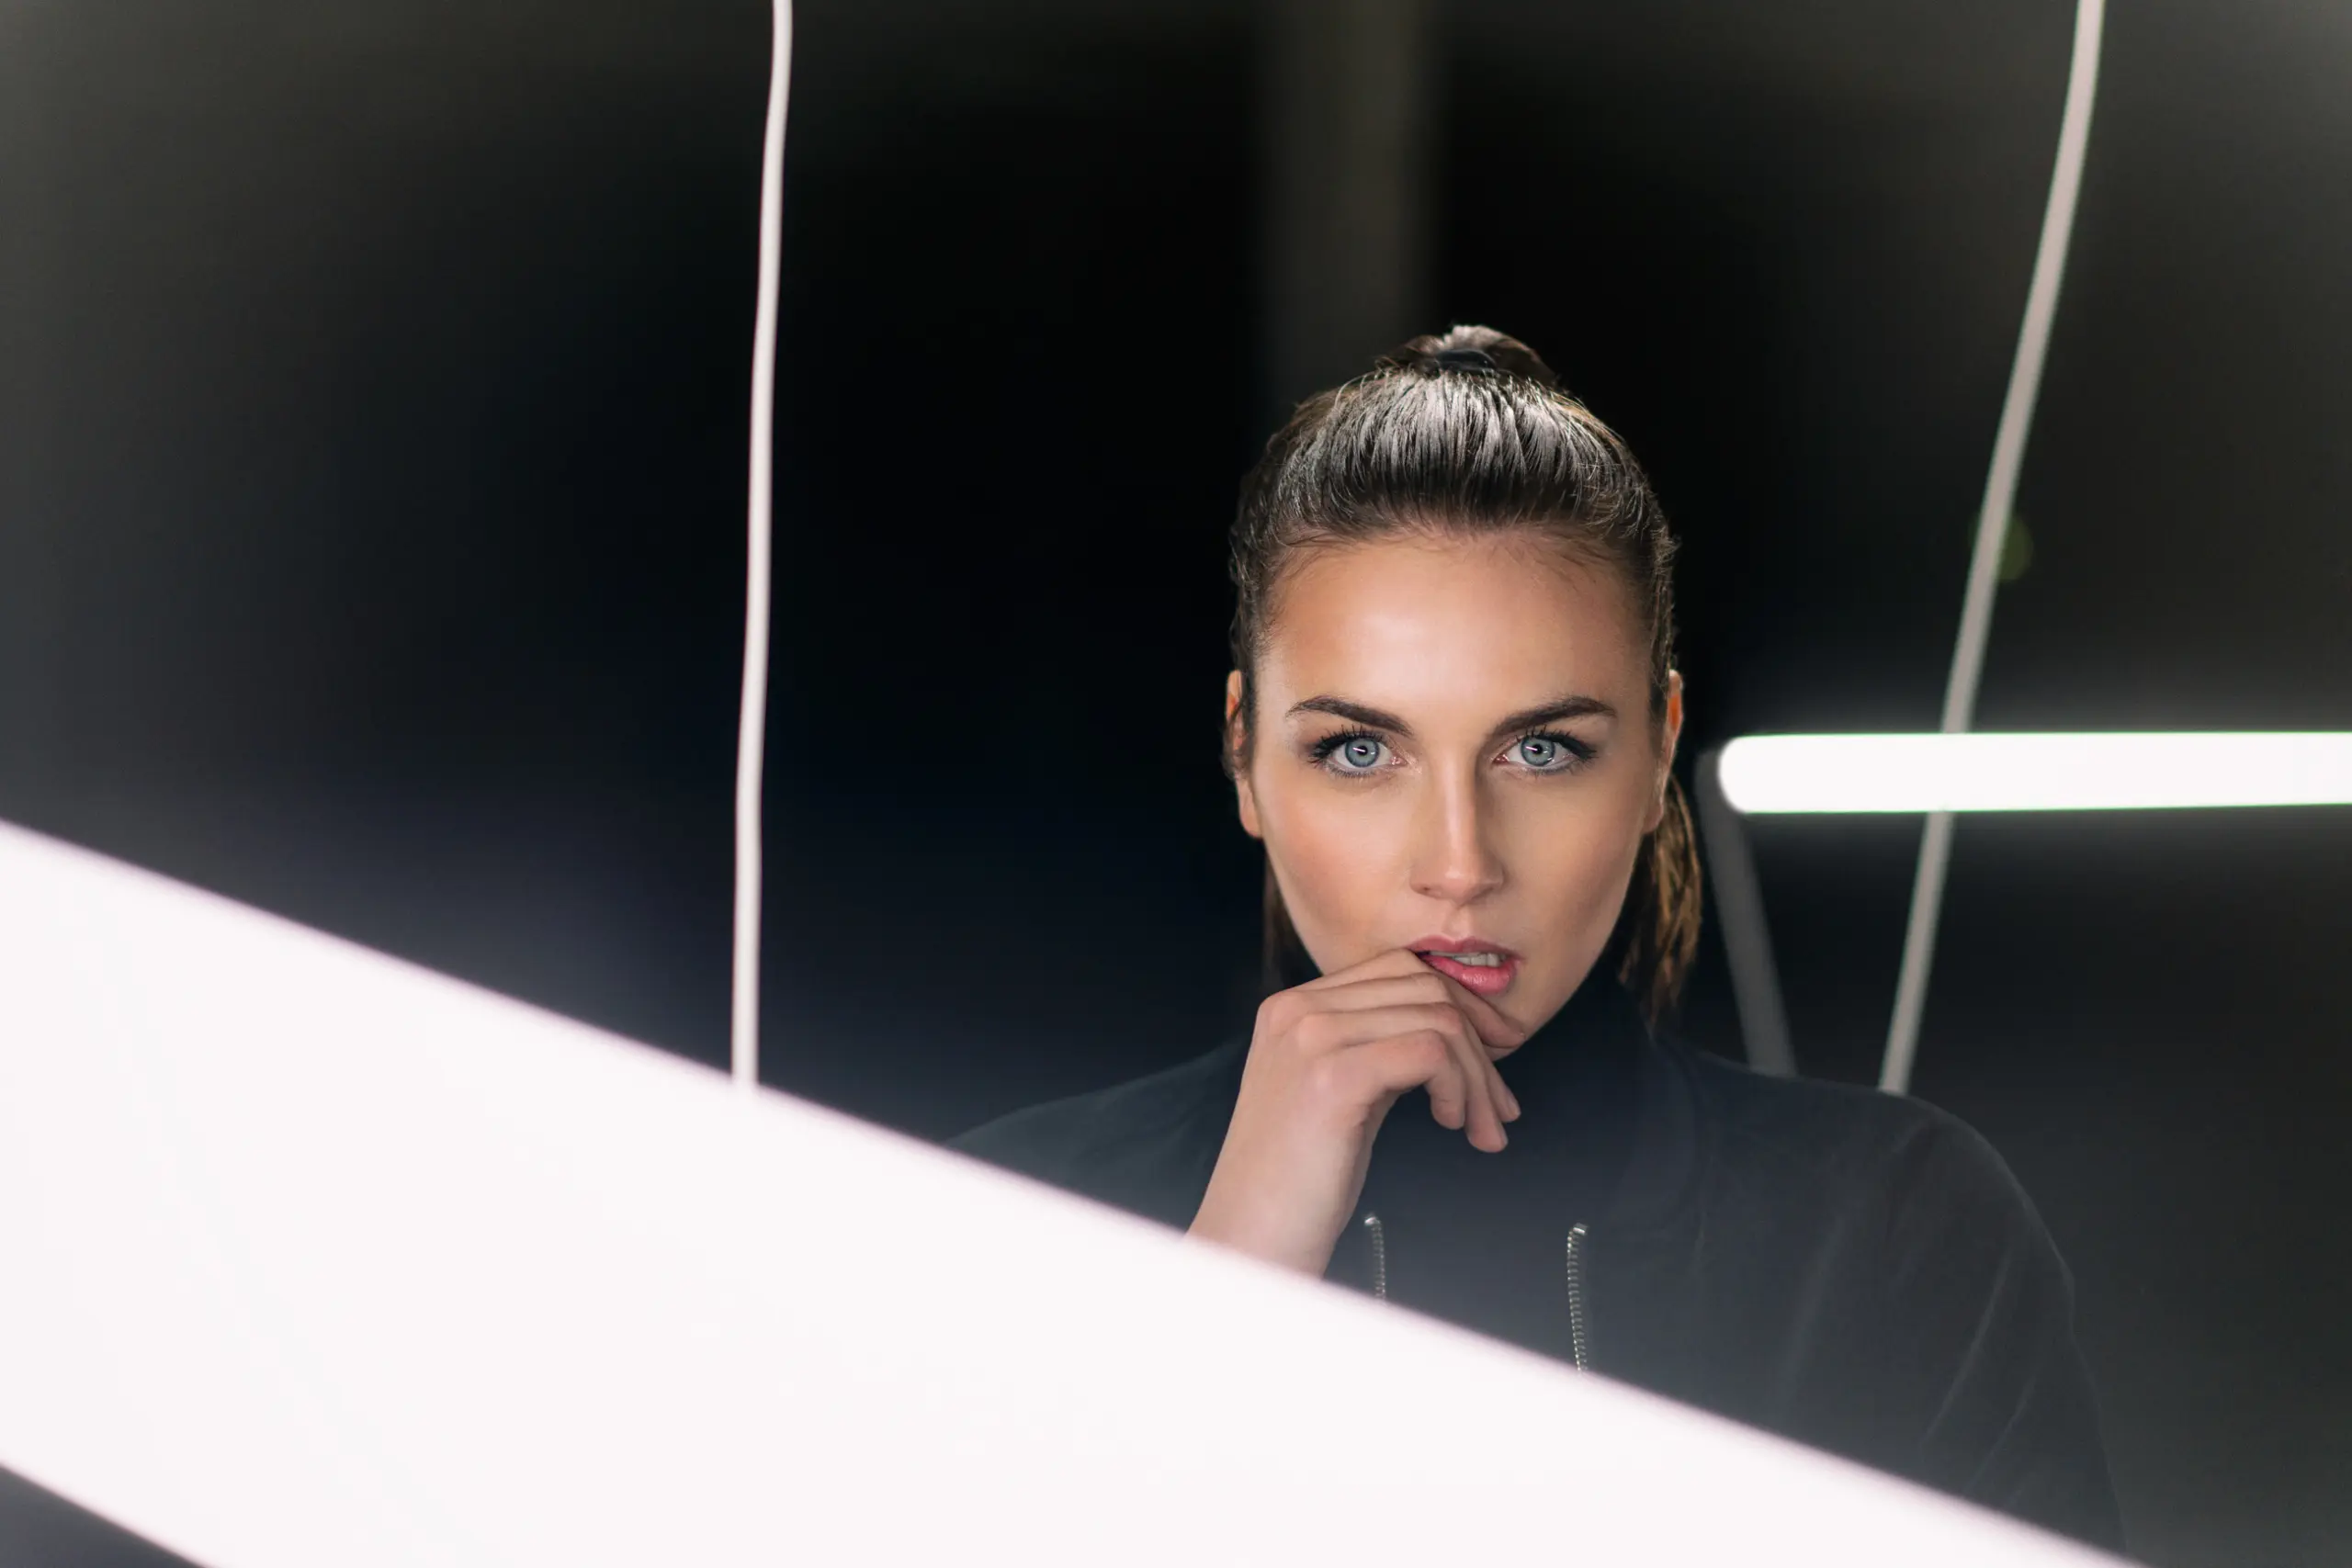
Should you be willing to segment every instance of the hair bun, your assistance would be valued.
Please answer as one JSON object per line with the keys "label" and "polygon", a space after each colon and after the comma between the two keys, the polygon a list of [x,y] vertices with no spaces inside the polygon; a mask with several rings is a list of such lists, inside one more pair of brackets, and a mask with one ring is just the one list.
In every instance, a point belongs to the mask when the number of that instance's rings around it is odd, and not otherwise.
{"label": "hair bun", "polygon": [[1457,324],[1442,334],[1417,336],[1378,360],[1379,368],[1414,371],[1432,378],[1449,373],[1486,375],[1501,373],[1525,378],[1548,387],[1558,387],[1558,377],[1534,350],[1521,342],[1486,326]]}

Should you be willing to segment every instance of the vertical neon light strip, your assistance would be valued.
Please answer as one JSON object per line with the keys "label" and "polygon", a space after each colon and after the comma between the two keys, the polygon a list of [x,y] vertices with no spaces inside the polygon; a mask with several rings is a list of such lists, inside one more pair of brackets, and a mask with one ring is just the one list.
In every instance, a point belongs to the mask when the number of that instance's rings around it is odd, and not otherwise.
{"label": "vertical neon light strip", "polygon": [[735,891],[730,1035],[731,1075],[740,1087],[756,1090],[760,1074],[758,1031],[763,871],[762,809],[771,611],[774,390],[780,248],[780,196],[791,46],[790,0],[775,0],[771,76],[762,173],[757,289],[752,394],[746,612],[736,782]]}
{"label": "vertical neon light strip", "polygon": [[[2074,221],[2091,120],[2103,22],[2103,0],[2078,0],[2071,65],[2057,153],[2024,317],[1987,479],[1940,725],[1942,734],[1961,734],[1972,727],[2002,557],[2042,370]],[[1880,1087],[1890,1093],[1908,1092],[1954,830],[1951,813],[1931,814],[1923,836]]]}

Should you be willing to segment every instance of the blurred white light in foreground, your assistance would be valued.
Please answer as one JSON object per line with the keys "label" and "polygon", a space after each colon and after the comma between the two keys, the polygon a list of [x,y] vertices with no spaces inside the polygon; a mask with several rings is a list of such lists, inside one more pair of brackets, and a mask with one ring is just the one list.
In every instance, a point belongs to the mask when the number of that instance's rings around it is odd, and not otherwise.
{"label": "blurred white light in foreground", "polygon": [[213,1568],[550,1563],[1422,1563],[1460,1556],[1645,1563],[2047,1564],[2100,1560],[2016,1525],[1314,1282],[1285,1276],[781,1095],[737,1093],[722,1076],[3,824],[0,829],[0,1464]]}
{"label": "blurred white light in foreground", "polygon": [[1734,739],[1721,752],[1720,775],[1724,796],[1741,813],[1897,813],[2276,807],[2352,803],[2352,733],[1977,734],[1767,736]]}

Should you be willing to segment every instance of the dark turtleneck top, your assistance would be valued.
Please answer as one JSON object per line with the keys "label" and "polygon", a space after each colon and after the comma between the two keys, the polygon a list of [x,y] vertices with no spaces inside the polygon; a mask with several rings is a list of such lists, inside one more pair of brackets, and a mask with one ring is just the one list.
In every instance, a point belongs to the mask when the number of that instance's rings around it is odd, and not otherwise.
{"label": "dark turtleneck top", "polygon": [[[1342,1232],[1327,1276],[1364,1290],[1384,1271],[1390,1302],[1572,1362],[1577,1317],[1589,1369],[2113,1549],[2122,1541],[2090,1382],[2072,1331],[2072,1281],[2030,1201],[1989,1145],[1954,1117],[1917,1100],[1845,1086],[1761,1076],[1648,1032],[1623,987],[1598,976],[1498,1068],[1523,1107],[1504,1152],[1486,1155],[1430,1119],[1424,1094],[1401,1098],[1377,1133],[1357,1221]],[[962,1151],[1180,1229],[1195,1215],[1229,1126],[1250,1041],[1243,1032],[1221,1047],[1149,1077],[1013,1113],[954,1140]],[[1566,1237],[1578,1224],[1577,1309],[1570,1314]]]}

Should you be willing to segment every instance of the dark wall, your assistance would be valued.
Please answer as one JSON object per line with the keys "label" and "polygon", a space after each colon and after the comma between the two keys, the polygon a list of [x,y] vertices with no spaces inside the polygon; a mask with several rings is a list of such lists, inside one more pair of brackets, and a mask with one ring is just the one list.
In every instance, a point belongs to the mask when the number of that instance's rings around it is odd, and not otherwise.
{"label": "dark wall", "polygon": [[[709,1062],[724,1058],[744,429],[767,8],[760,5],[72,6],[27,0],[0,19],[0,813]],[[786,183],[766,1028],[774,1082],[927,1135],[1189,1055],[1239,1021],[1252,978],[1257,869],[1213,757],[1223,653],[1222,525],[1258,427],[1253,15],[1245,5],[804,4]],[[1531,339],[1645,457],[1684,533],[1684,657],[1698,745],[1747,730],[1931,726],[2054,143],[2071,15],[2058,4],[1559,6],[1484,1],[1443,8],[1433,322],[1481,319]],[[2017,1167],[2068,1254],[2138,1548],[2164,1564],[2307,1561],[2352,1540],[2352,1270],[2342,1245],[2352,1008],[2337,985],[2352,812],[1969,821],[1962,825],[1917,1088],[1979,1124]],[[2351,324],[2338,297],[2352,263],[2352,23],[2321,5],[2158,0],[2113,14],[2080,223],[2019,504],[2032,554],[2001,595],[1980,718],[1988,728],[2351,728]],[[1891,997],[1916,827],[1771,824],[1758,846],[1804,1064],[1826,1077],[1870,1078]],[[1685,1018],[1702,1043],[1736,1048],[1713,953]]]}

